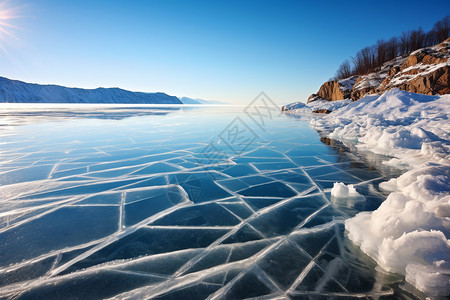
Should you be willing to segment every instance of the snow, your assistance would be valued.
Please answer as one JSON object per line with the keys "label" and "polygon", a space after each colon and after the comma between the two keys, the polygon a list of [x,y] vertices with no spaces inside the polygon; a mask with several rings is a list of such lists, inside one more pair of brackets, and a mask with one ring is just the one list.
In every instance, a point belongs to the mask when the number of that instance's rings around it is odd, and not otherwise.
{"label": "snow", "polygon": [[360,78],[362,78],[355,87],[355,90],[358,90],[368,88],[378,88],[382,82],[387,76],[386,72],[382,71],[383,72],[372,73],[365,75]]}
{"label": "snow", "polygon": [[[312,119],[311,124],[319,130],[328,130],[330,139],[357,141],[357,148],[394,157],[385,163],[409,169],[399,177],[380,184],[381,188],[391,193],[378,209],[372,212],[362,212],[345,222],[349,238],[387,271],[405,275],[406,280],[420,290],[430,295],[447,296],[450,290],[450,142],[450,95],[438,96],[423,95],[392,89],[381,95],[370,95],[340,108],[325,116]],[[351,193],[352,188],[336,183],[332,190],[332,195],[337,196]],[[328,103],[314,102],[317,109],[321,103],[324,109]]]}
{"label": "snow", "polygon": [[361,196],[356,190],[353,185],[345,185],[344,183],[340,182],[335,182],[333,187],[331,190],[331,195],[334,197],[342,198],[343,197],[356,197]]}
{"label": "snow", "polygon": [[338,81],[340,90],[344,91],[351,90],[356,82],[359,76],[351,76],[351,77],[344,79]]}
{"label": "snow", "polygon": [[350,99],[332,101],[326,100],[320,99],[322,100],[317,100],[306,104],[302,102],[296,102],[285,106],[285,112],[291,114],[299,114],[310,113],[318,109],[325,109],[331,111],[333,111],[346,106],[353,101]]}
{"label": "snow", "polygon": [[152,93],[132,92],[117,88],[104,88],[90,89],[70,88],[54,85],[46,85],[32,84],[0,77],[0,102],[29,103],[111,103],[156,104],[183,104],[177,97],[168,95],[164,93]]}
{"label": "snow", "polygon": [[308,107],[313,111],[319,109],[326,109],[332,111],[345,107],[351,103],[353,101],[350,99],[347,99],[343,100],[330,101],[324,100],[318,100],[307,104]]}
{"label": "snow", "polygon": [[286,111],[298,109],[301,109],[308,108],[306,104],[303,102],[300,101],[296,102],[289,104],[285,106]]}

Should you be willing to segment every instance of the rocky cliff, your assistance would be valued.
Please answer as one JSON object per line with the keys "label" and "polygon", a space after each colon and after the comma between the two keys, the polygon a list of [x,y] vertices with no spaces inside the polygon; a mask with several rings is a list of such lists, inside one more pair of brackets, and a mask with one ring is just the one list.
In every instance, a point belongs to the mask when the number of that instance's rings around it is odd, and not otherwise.
{"label": "rocky cliff", "polygon": [[405,91],[430,95],[439,94],[441,95],[450,93],[449,79],[450,57],[450,37],[443,42],[435,46],[416,50],[409,55],[404,57],[398,57],[391,61],[387,62],[375,72],[366,75],[354,76],[341,80],[335,80],[324,83],[316,94],[312,94],[308,99],[307,103],[319,100],[326,100],[331,101],[347,99],[351,99],[355,101],[367,94],[380,94],[387,90],[395,87]]}

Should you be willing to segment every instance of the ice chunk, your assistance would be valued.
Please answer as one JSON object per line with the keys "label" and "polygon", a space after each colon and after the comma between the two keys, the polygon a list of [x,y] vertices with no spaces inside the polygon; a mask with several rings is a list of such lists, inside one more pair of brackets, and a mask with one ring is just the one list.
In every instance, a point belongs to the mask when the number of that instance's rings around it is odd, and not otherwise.
{"label": "ice chunk", "polygon": [[355,190],[354,185],[345,185],[344,183],[340,182],[335,182],[333,187],[331,190],[331,195],[335,197],[358,197],[362,196]]}

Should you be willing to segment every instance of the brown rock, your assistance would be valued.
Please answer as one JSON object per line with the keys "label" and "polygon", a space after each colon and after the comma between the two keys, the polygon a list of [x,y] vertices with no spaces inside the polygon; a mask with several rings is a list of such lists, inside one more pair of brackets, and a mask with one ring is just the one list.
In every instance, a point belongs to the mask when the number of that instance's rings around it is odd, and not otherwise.
{"label": "brown rock", "polygon": [[438,94],[442,94],[441,95],[450,93],[450,69],[448,66],[443,68],[442,67],[443,73],[440,77],[436,79],[435,85],[434,87]]}
{"label": "brown rock", "polygon": [[438,64],[447,62],[447,58],[445,57],[439,57],[431,55],[425,55],[422,60],[422,63],[425,64]]}
{"label": "brown rock", "polygon": [[[437,69],[436,66],[440,64],[447,63],[450,59],[450,38],[448,38],[437,46],[425,48],[415,51],[407,57],[397,58],[389,63],[386,63],[386,69],[381,69],[377,72],[370,74],[358,77],[352,89],[342,91],[339,86],[339,82],[335,80],[324,83],[316,94],[312,94],[308,99],[308,103],[320,99],[330,100],[331,101],[351,98],[355,101],[361,99],[364,95],[372,93],[382,93],[389,89],[395,87],[410,92],[432,95],[439,94],[446,94],[450,93],[450,82],[449,78],[450,68],[447,64]],[[401,65],[393,65],[401,62],[404,61]],[[320,113],[327,113],[320,111],[314,111]],[[386,73],[386,78],[381,80]],[[366,82],[361,82],[364,80],[369,80]]]}
{"label": "brown rock", "polygon": [[450,93],[449,80],[449,67],[445,66],[425,75],[418,76],[396,87],[409,92],[425,94],[431,95],[438,94],[442,95],[445,94]]}
{"label": "brown rock", "polygon": [[413,54],[410,55],[406,61],[402,66],[402,69],[405,69],[409,67],[417,64],[421,61],[423,57],[420,52],[419,53]]}
{"label": "brown rock", "polygon": [[307,102],[308,103],[312,102],[316,100],[318,99],[314,99],[318,97],[317,96],[316,94],[312,94],[308,97]]}
{"label": "brown rock", "polygon": [[351,90],[345,91],[343,91],[340,89],[338,81],[334,80],[335,81],[330,81],[323,84],[316,95],[326,100],[334,101],[337,100],[342,100],[350,97]]}
{"label": "brown rock", "polygon": [[313,113],[319,113],[328,114],[332,112],[332,111],[325,109],[316,109],[318,110],[314,110]]}
{"label": "brown rock", "polygon": [[400,67],[399,66],[395,66],[391,68],[388,72],[388,76],[393,76],[399,72],[400,71]]}

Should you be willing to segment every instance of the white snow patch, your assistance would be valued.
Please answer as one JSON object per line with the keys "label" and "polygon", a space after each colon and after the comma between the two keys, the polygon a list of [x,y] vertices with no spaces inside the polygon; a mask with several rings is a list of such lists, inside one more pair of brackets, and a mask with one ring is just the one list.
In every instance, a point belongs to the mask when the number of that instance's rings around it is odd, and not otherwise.
{"label": "white snow patch", "polygon": [[312,111],[320,109],[324,109],[332,111],[334,111],[350,104],[353,101],[350,99],[347,99],[343,100],[339,100],[331,101],[323,100],[319,100],[312,102],[308,103],[307,105]]}
{"label": "white snow patch", "polygon": [[296,102],[286,105],[285,108],[287,110],[289,110],[302,109],[307,107],[306,104],[300,101]]}
{"label": "white snow patch", "polygon": [[332,189],[331,190],[331,195],[335,197],[356,197],[361,196],[356,190],[353,185],[345,185],[344,183],[340,182],[335,182]]}
{"label": "white snow patch", "polygon": [[386,72],[378,72],[374,73],[371,73],[367,75],[361,76],[361,78],[362,78],[354,88],[356,90],[358,90],[366,88],[378,88],[382,82],[387,76]]}
{"label": "white snow patch", "polygon": [[338,81],[340,90],[343,91],[351,90],[359,77],[360,76],[351,76],[351,77],[344,79],[342,79]]}

